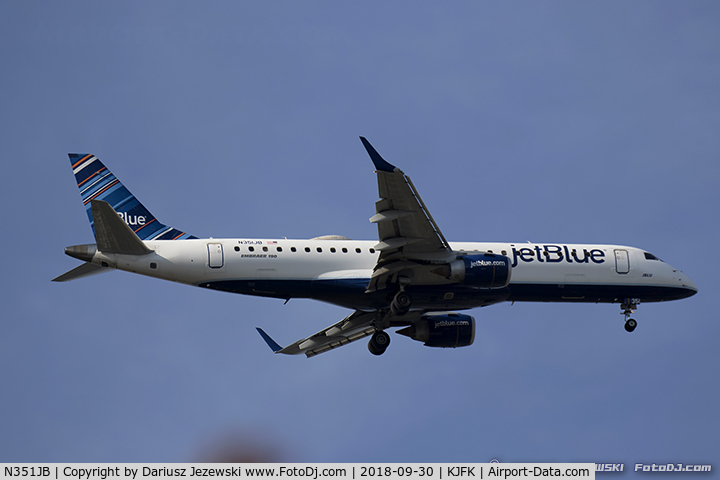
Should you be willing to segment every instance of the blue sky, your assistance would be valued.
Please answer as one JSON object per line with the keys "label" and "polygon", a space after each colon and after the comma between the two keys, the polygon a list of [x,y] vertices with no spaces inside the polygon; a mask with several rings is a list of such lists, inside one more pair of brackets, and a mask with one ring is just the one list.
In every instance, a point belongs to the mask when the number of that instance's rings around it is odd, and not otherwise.
{"label": "blue sky", "polygon": [[[0,325],[0,379],[3,410],[0,461],[197,461],[257,444],[270,460],[324,462],[421,462],[550,461],[719,463],[718,310],[715,304],[720,166],[720,6],[715,2],[285,2],[71,2],[3,2],[0,6],[0,120],[7,171],[0,179],[4,262]],[[286,344],[342,319],[346,310],[305,300],[280,301],[223,294],[116,272],[63,284],[49,282],[78,263],[63,254],[64,246],[94,241],[67,160],[67,152],[95,153],[162,222],[199,236],[308,238],[329,233],[372,240],[376,178],[358,136],[364,134],[387,160],[409,173],[448,240],[473,241],[613,243],[642,247],[687,273],[701,289],[691,300],[640,306],[637,331],[626,334],[618,305],[504,304],[470,312],[478,321],[476,344],[460,350],[435,350],[397,334],[383,357],[370,356],[363,342],[312,359],[273,356],[254,330],[259,325]]]}

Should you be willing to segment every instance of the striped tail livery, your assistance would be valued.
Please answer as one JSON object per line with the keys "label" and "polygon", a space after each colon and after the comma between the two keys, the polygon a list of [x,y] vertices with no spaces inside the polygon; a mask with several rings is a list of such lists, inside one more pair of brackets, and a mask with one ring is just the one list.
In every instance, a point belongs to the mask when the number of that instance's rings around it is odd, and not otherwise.
{"label": "striped tail livery", "polygon": [[196,238],[186,233],[160,223],[95,155],[88,154],[69,154],[72,167],[82,199],[94,234],[95,226],[91,208],[91,200],[101,200],[110,204],[113,208],[141,240],[170,240]]}

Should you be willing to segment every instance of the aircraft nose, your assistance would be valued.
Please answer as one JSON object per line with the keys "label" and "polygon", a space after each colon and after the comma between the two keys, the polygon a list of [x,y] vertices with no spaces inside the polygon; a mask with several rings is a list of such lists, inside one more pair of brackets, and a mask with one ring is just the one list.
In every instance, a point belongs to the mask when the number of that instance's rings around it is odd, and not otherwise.
{"label": "aircraft nose", "polygon": [[698,292],[698,288],[696,284],[686,275],[680,271],[676,271],[677,274],[679,274],[679,282],[685,291],[685,297],[689,297],[694,295]]}

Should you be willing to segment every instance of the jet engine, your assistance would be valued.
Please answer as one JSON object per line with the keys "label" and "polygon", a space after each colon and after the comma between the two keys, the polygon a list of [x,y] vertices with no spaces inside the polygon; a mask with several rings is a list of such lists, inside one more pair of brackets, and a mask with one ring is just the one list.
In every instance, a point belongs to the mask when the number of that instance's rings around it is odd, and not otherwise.
{"label": "jet engine", "polygon": [[471,254],[458,256],[456,260],[434,269],[433,273],[443,276],[451,281],[471,286],[482,288],[500,288],[509,285],[511,274],[511,261],[507,256],[488,253],[482,253],[480,254]]}
{"label": "jet engine", "polygon": [[397,333],[407,336],[415,340],[424,342],[425,346],[445,348],[452,348],[472,345],[474,341],[475,333],[475,321],[473,317],[468,315],[455,313],[432,313],[421,316],[421,319],[410,326],[397,331]]}

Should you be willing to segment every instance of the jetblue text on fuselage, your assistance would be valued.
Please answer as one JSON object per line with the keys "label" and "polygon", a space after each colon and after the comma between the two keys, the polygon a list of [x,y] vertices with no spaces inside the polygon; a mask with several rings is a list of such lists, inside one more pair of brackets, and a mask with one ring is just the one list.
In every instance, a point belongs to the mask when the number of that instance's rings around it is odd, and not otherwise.
{"label": "jetblue text on fuselage", "polygon": [[542,263],[558,263],[562,262],[573,263],[587,263],[591,261],[597,264],[605,263],[605,251],[598,249],[582,249],[582,252],[578,252],[575,248],[570,249],[567,245],[532,245],[532,247],[516,247],[511,244],[513,261],[512,267],[516,267],[520,261],[527,263],[535,261]]}

